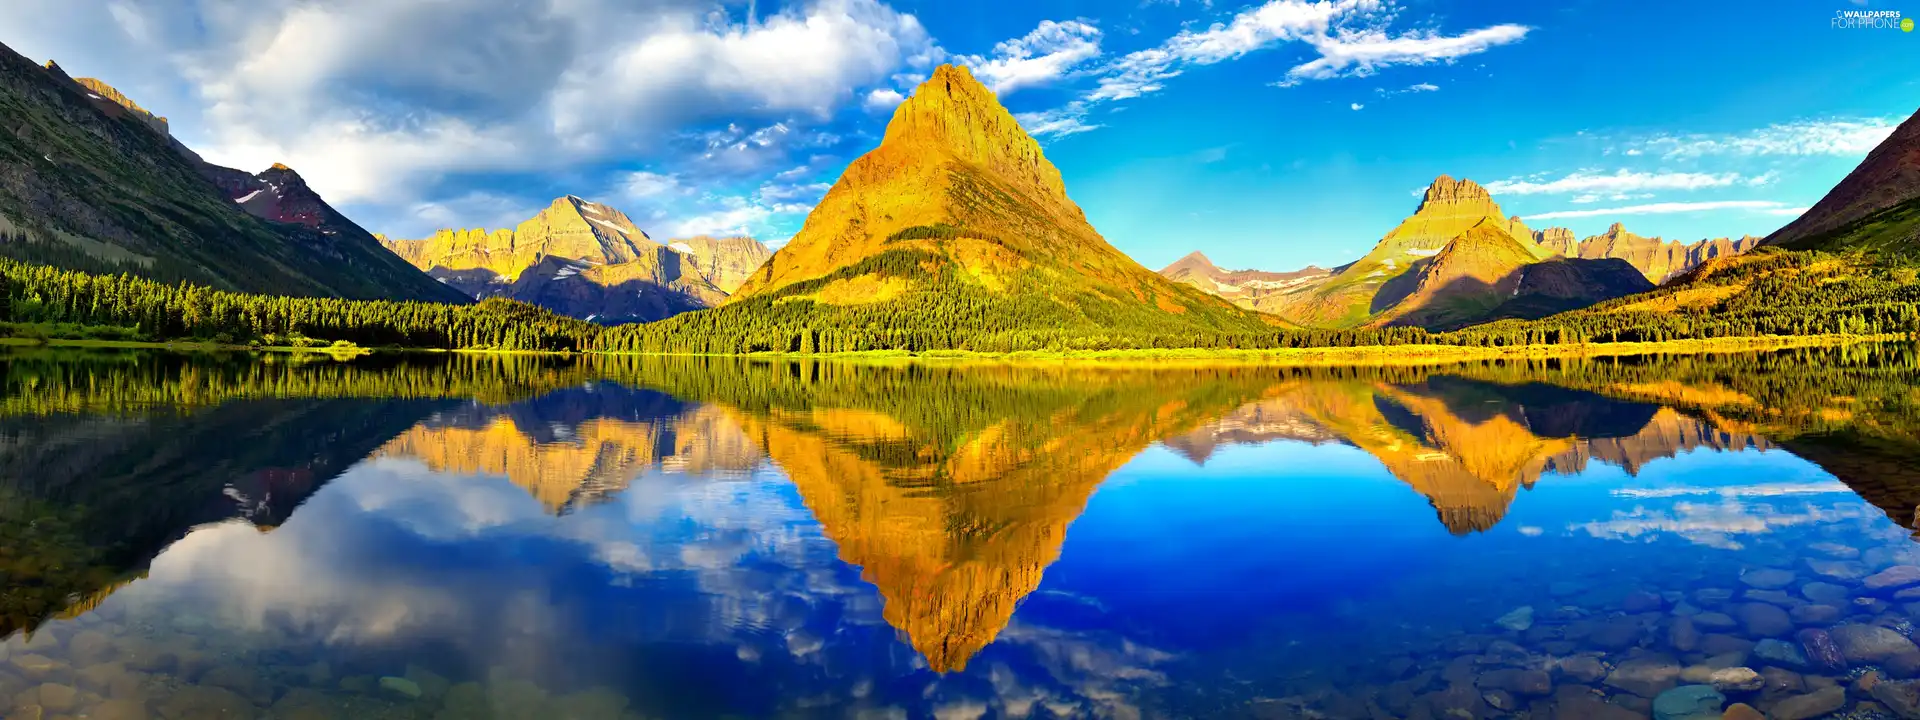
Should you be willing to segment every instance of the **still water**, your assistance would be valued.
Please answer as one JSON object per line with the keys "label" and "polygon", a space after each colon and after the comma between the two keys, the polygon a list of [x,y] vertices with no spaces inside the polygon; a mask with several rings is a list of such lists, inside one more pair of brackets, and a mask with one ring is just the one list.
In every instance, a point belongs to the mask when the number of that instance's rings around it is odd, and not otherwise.
{"label": "still water", "polygon": [[355,360],[19,352],[0,359],[0,717],[13,718],[1031,718],[1716,718],[1738,702],[1779,717],[1920,718],[1920,652],[1910,638],[1920,607],[1920,549],[1912,535],[1920,493],[1920,368],[1911,345],[1767,354],[1406,368],[1132,368],[870,365],[707,359],[374,358]]}

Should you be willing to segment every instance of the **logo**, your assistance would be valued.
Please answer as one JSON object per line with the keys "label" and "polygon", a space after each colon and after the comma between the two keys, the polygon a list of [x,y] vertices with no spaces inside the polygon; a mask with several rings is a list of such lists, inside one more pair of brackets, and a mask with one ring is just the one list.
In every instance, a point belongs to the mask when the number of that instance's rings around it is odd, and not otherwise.
{"label": "logo", "polygon": [[1912,18],[1905,18],[1899,10],[1837,10],[1830,22],[1832,28],[1846,30],[1900,30],[1904,32],[1912,32],[1914,22]]}

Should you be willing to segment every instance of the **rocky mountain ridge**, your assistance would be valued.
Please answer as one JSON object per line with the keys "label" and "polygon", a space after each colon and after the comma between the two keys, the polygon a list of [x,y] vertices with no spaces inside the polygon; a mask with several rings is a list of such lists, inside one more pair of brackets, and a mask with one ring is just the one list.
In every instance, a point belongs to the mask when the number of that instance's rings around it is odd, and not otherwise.
{"label": "rocky mountain ridge", "polygon": [[0,253],[23,261],[97,272],[127,272],[166,281],[187,281],[223,289],[289,295],[463,302],[462,298],[380,249],[372,237],[313,196],[301,205],[308,222],[290,222],[243,207],[221,185],[224,179],[248,174],[208,164],[170,135],[164,120],[100,80],[71,78],[54,62],[42,66],[0,46],[0,186]]}
{"label": "rocky mountain ridge", "polygon": [[559,198],[514,229],[443,229],[426,238],[414,240],[379,238],[384,247],[442,282],[474,298],[505,297],[538,305],[578,318],[609,323],[659,320],[683,312],[717,305],[772,253],[751,238],[719,239],[700,237],[657,242],[618,209],[570,195]]}
{"label": "rocky mountain ridge", "polygon": [[1312,267],[1294,272],[1222,271],[1197,252],[1162,270],[1160,274],[1245,306],[1309,327],[1417,325],[1431,329],[1449,329],[1505,317],[1530,318],[1581,307],[1646,289],[1711,259],[1745,252],[1758,244],[1758,238],[1717,238],[1688,244],[1634,235],[1617,223],[1607,233],[1578,240],[1570,229],[1557,227],[1534,231],[1518,216],[1506,216],[1489,191],[1474,181],[1441,175],[1429,185],[1414,213],[1386,234],[1365,257],[1330,271]]}

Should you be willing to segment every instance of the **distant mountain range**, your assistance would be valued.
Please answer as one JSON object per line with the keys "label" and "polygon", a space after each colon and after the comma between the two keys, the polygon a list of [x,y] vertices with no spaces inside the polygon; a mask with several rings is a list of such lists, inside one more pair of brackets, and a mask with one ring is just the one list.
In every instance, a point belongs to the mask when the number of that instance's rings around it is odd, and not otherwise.
{"label": "distant mountain range", "polygon": [[1605,233],[1577,240],[1568,228],[1531,229],[1517,216],[1506,217],[1484,186],[1442,175],[1425,191],[1420,207],[1360,261],[1329,270],[1311,266],[1298,271],[1222,270],[1197,251],[1160,270],[1161,275],[1220,296],[1247,308],[1273,313],[1299,325],[1333,327],[1412,325],[1444,330],[1502,318],[1536,318],[1647,290],[1711,259],[1739,254],[1760,245],[1760,237],[1702,239],[1690,244],[1633,234],[1616,222]]}
{"label": "distant mountain range", "polygon": [[126,272],[168,281],[188,281],[229,290],[286,295],[466,302],[462,298],[381,249],[370,234],[333,210],[291,170],[281,165],[257,175],[208,163],[170,135],[167,122],[99,79],[72,79],[55,62],[41,66],[0,45],[0,239],[0,254],[25,261],[99,272]]}
{"label": "distant mountain range", "polygon": [[654,240],[620,210],[571,195],[560,198],[514,229],[441,230],[422,240],[378,239],[388,249],[431,276],[473,298],[504,297],[541,306],[574,317],[611,324],[655,320],[719,304],[772,254],[763,244],[749,238],[686,238],[662,243]]}
{"label": "distant mountain range", "polygon": [[[1362,260],[1329,270],[1312,267],[1289,273],[1221,270],[1196,252],[1159,271],[1164,276],[1300,325],[1312,327],[1379,327],[1413,325],[1433,329],[1450,329],[1504,317],[1538,317],[1653,288],[1648,276],[1669,274],[1674,256],[1684,261],[1689,252],[1683,245],[1619,233],[1574,244],[1565,228],[1534,233],[1517,217],[1506,218],[1488,192],[1475,182],[1440,176],[1428,187],[1416,212],[1387,234]],[[1642,259],[1643,268],[1622,255]],[[1715,246],[1701,243],[1702,254]]]}

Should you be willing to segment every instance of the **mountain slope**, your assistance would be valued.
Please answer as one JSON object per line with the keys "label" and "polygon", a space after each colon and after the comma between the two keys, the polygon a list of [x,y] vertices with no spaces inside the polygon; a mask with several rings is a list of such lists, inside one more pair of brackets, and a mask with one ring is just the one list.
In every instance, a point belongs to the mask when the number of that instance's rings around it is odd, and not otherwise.
{"label": "mountain slope", "polygon": [[1161,276],[1223,298],[1248,309],[1263,310],[1262,301],[1271,296],[1321,280],[1331,274],[1328,270],[1313,266],[1290,272],[1274,272],[1255,270],[1224,270],[1216,266],[1203,254],[1196,251],[1160,270]]}
{"label": "mountain slope", "polygon": [[732,286],[768,254],[764,246],[748,238],[682,240],[666,246],[652,239],[620,210],[571,195],[560,198],[513,230],[441,230],[422,240],[379,239],[381,243],[399,257],[472,298],[505,297],[546,307],[574,317],[610,323],[656,320],[719,304],[728,293],[709,278],[708,269]]}
{"label": "mountain slope", "polygon": [[248,214],[203,174],[203,165],[165,132],[158,119],[126,100],[103,83],[82,85],[51,64],[44,68],[0,46],[0,237],[0,253],[20,260],[94,271],[126,271],[163,280],[186,280],[232,290],[292,295],[461,301],[459,297],[384,252],[364,234],[267,221]]}
{"label": "mountain slope", "polygon": [[1503,229],[1504,224],[1482,222],[1448,243],[1429,261],[1422,262],[1412,276],[1417,278],[1410,293],[1376,315],[1371,322],[1379,326],[1400,325],[1433,327],[1463,324],[1483,316],[1506,299],[1516,295],[1522,268],[1540,259],[1534,252]]}
{"label": "mountain slope", "polygon": [[1059,174],[995,96],[965,69],[944,65],[896,110],[879,147],[854,161],[809,216],[802,230],[744,283],[726,306],[613,342],[622,347],[654,347],[722,334],[765,349],[795,349],[823,328],[845,341],[845,349],[918,345],[983,349],[1016,339],[1252,332],[1272,327],[1266,319],[1148,271],[1106,243],[1067,196]]}
{"label": "mountain slope", "polygon": [[1764,244],[1799,249],[1835,249],[1855,248],[1912,250],[1920,247],[1920,112],[1905,121],[1817,203],[1791,223],[1767,237]]}

